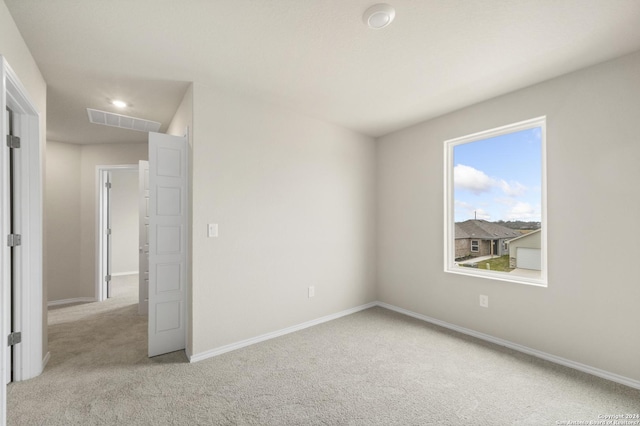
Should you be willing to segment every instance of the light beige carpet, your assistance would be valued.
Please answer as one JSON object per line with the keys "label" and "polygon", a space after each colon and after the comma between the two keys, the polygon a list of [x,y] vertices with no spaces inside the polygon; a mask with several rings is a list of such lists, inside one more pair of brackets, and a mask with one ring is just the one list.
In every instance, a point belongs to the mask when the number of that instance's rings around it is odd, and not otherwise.
{"label": "light beige carpet", "polygon": [[150,359],[146,355],[146,319],[137,315],[135,287],[125,282],[110,301],[50,309],[49,335],[51,359],[44,373],[38,378],[10,385],[8,389],[8,425],[521,425],[557,425],[556,421],[597,421],[600,415],[640,412],[640,391],[636,390],[433,326],[380,308],[375,308],[194,364],[189,364],[181,352]]}

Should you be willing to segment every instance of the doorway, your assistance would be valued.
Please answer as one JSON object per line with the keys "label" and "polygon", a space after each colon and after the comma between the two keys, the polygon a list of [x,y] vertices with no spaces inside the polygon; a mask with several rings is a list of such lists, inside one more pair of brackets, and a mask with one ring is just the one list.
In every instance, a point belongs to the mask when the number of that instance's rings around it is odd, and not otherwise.
{"label": "doorway", "polygon": [[[1,69],[0,82],[0,110],[2,114],[0,121],[0,133],[4,139],[0,146],[0,237],[3,241],[0,245],[0,305],[3,313],[0,317],[1,339],[5,341],[14,332],[21,332],[21,335],[13,335],[13,345],[11,350],[0,350],[0,376],[4,383],[0,388],[0,423],[4,422],[6,410],[6,382],[30,379],[41,373],[48,358],[43,352],[46,341],[43,337],[43,295],[42,272],[42,176],[41,167],[43,148],[40,135],[40,116],[26,90],[4,58],[0,56]],[[11,133],[14,137],[8,140],[7,135]]]}
{"label": "doorway", "polygon": [[[149,287],[147,294],[148,306],[142,309],[143,291],[139,292],[140,311],[148,312],[149,357],[185,349],[187,336],[187,264],[189,256],[188,243],[188,170],[187,136],[181,137],[149,132],[149,156],[148,169],[144,161],[139,165],[111,166],[97,166],[98,182],[98,264],[96,282],[96,301],[102,301],[108,299],[112,255],[110,204],[112,200],[110,192],[113,188],[113,171],[126,168],[140,170],[138,187],[140,228],[144,227],[144,232],[140,233],[139,250],[148,256],[148,265],[139,269],[140,285],[146,281]],[[148,266],[148,281],[144,275]],[[143,256],[134,256],[141,261]]]}
{"label": "doorway", "polygon": [[98,264],[96,280],[96,301],[103,301],[111,297],[113,277],[120,276],[138,274],[138,218],[139,214],[138,191],[138,164],[134,165],[97,166],[98,180],[98,223],[97,227],[98,239]]}
{"label": "doorway", "polygon": [[5,385],[15,380],[13,367],[19,363],[14,358],[14,349],[21,340],[21,334],[15,314],[15,297],[17,293],[18,277],[16,268],[20,259],[21,233],[19,223],[19,206],[16,202],[16,194],[19,183],[19,167],[18,158],[20,146],[20,140],[14,128],[14,111],[6,105],[5,129],[8,152],[7,151],[8,195],[6,210],[8,229],[7,245],[8,249],[8,293],[2,307],[5,322],[8,326],[8,343],[6,347],[6,370]]}

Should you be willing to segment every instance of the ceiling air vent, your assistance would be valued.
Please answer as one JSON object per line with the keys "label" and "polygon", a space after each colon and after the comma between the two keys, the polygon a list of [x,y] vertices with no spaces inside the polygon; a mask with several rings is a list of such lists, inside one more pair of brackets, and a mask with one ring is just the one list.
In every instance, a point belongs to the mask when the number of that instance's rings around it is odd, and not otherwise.
{"label": "ceiling air vent", "polygon": [[123,115],[87,108],[89,119],[91,123],[104,125],[145,132],[158,132],[160,128],[161,123]]}

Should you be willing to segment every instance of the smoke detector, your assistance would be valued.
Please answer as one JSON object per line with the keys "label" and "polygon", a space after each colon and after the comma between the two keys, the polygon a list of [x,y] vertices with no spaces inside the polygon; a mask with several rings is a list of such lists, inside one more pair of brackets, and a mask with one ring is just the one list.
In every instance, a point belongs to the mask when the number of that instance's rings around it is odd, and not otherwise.
{"label": "smoke detector", "polygon": [[119,114],[87,108],[90,123],[98,124],[145,132],[158,132],[162,123],[157,122],[123,115]]}
{"label": "smoke detector", "polygon": [[374,29],[380,29],[385,27],[389,25],[394,20],[395,16],[395,9],[391,6],[387,4],[377,4],[372,6],[366,10],[363,16],[363,21],[369,28]]}

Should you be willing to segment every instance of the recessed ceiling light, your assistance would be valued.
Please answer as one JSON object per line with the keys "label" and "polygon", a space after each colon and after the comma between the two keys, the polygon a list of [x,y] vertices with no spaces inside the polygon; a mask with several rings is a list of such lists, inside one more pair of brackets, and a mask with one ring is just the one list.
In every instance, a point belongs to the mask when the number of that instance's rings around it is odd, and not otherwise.
{"label": "recessed ceiling light", "polygon": [[112,99],[111,104],[119,108],[124,108],[128,106],[126,102],[119,100],[113,100]]}
{"label": "recessed ceiling light", "polygon": [[366,10],[363,16],[363,21],[369,28],[374,29],[379,29],[383,28],[387,26],[394,20],[395,16],[395,9],[391,6],[387,4],[377,4],[372,6]]}

